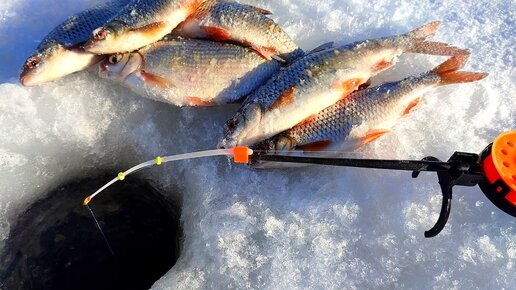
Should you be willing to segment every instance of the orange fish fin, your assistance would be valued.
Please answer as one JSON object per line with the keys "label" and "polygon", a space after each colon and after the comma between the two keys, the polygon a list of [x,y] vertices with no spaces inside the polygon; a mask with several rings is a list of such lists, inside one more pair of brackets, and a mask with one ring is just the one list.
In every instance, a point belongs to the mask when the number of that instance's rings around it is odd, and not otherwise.
{"label": "orange fish fin", "polygon": [[431,41],[419,41],[412,47],[407,50],[407,52],[423,54],[434,55],[446,56],[469,55],[470,53],[469,49],[464,49],[449,45],[449,44]]}
{"label": "orange fish fin", "polygon": [[449,85],[450,84],[465,83],[477,81],[483,79],[489,75],[487,73],[483,73],[465,72],[460,71],[458,72],[454,72],[448,73],[443,76],[441,76],[441,80],[439,84],[439,86]]}
{"label": "orange fish fin", "polygon": [[245,5],[244,3],[244,7],[245,6],[253,10],[254,10],[259,13],[265,15],[269,15],[274,14],[270,11],[265,9],[250,5]]}
{"label": "orange fish fin", "polygon": [[459,56],[451,57],[433,69],[432,72],[433,72],[439,75],[449,72],[454,71],[456,71],[464,67],[464,66],[467,62],[469,57],[469,55],[461,55]]}
{"label": "orange fish fin", "polygon": [[152,35],[161,33],[164,29],[168,29],[168,25],[165,22],[161,21],[162,22],[157,22],[149,24],[145,26],[133,29],[132,30],[132,31],[136,31],[143,34],[148,35]]}
{"label": "orange fish fin", "polygon": [[440,86],[451,84],[473,82],[484,78],[489,74],[485,73],[463,72],[458,70],[464,66],[468,59],[469,55],[462,55],[456,56],[450,58],[446,61],[438,66],[432,71],[440,77],[441,79],[439,83]]}
{"label": "orange fish fin", "polygon": [[407,115],[413,111],[415,107],[419,105],[421,101],[421,97],[418,97],[416,98],[410,102],[402,114],[402,116],[406,116]]}
{"label": "orange fish fin", "polygon": [[202,98],[193,96],[188,96],[185,98],[186,100],[187,105],[192,106],[197,106],[204,107],[209,106],[213,106],[217,105],[213,102],[204,100]]}
{"label": "orange fish fin", "polygon": [[271,47],[266,47],[255,45],[251,43],[249,43],[252,49],[263,58],[267,60],[275,59],[281,62],[286,62],[284,59],[277,55],[278,51],[275,49]]}
{"label": "orange fish fin", "polygon": [[424,39],[435,35],[437,31],[440,27],[442,22],[438,21],[434,21],[426,24],[418,28],[417,28],[407,34],[412,38],[419,39]]}
{"label": "orange fish fin", "polygon": [[191,14],[199,8],[205,1],[206,0],[195,0],[193,1],[189,1],[191,2],[187,3],[185,7],[189,10],[190,14]]}
{"label": "orange fish fin", "polygon": [[155,75],[147,72],[144,70],[140,70],[140,74],[144,82],[149,85],[162,88],[172,88],[176,86],[166,79],[160,76]]}
{"label": "orange fish fin", "polygon": [[298,124],[295,126],[305,125],[311,123],[315,121],[317,117],[317,114],[314,114],[306,118]]}
{"label": "orange fish fin", "polygon": [[372,130],[368,132],[365,136],[360,138],[360,146],[363,146],[372,142],[376,140],[386,134],[392,132],[389,130],[383,129],[379,129],[377,130]]}
{"label": "orange fish fin", "polygon": [[384,60],[381,60],[372,67],[373,74],[374,73],[378,73],[383,71],[391,67],[393,64],[392,62]]}
{"label": "orange fish fin", "polygon": [[337,85],[338,89],[342,90],[342,99],[345,99],[349,94],[358,89],[360,85],[361,85],[366,81],[363,79],[358,78],[356,79],[349,79],[345,81],[340,83]]}
{"label": "orange fish fin", "polygon": [[312,151],[322,151],[327,148],[332,144],[332,141],[328,140],[323,140],[325,141],[319,141],[311,143],[298,146],[294,147],[298,150],[307,151],[305,152]]}
{"label": "orange fish fin", "polygon": [[201,26],[201,30],[209,37],[215,40],[220,41],[227,41],[231,39],[231,34],[229,31],[222,28],[211,26]]}
{"label": "orange fish fin", "polygon": [[274,103],[270,106],[270,110],[271,110],[285,106],[289,105],[290,104],[294,101],[294,97],[296,89],[295,87],[291,87],[291,88],[287,90],[280,96],[276,99]]}

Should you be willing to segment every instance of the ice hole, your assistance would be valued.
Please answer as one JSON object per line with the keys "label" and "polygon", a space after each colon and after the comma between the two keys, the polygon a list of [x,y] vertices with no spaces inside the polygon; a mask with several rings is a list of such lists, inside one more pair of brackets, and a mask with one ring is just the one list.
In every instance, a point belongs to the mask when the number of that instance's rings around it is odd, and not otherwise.
{"label": "ice hole", "polygon": [[1,256],[0,275],[0,288],[13,289],[147,289],[173,266],[178,258],[180,250],[181,229],[180,222],[180,205],[176,202],[168,201],[160,192],[145,181],[132,177],[110,188],[90,204],[114,252],[112,255],[87,208],[82,206],[82,201],[87,194],[101,186],[109,177],[103,176],[64,185],[33,204],[20,216],[11,232],[6,246]]}

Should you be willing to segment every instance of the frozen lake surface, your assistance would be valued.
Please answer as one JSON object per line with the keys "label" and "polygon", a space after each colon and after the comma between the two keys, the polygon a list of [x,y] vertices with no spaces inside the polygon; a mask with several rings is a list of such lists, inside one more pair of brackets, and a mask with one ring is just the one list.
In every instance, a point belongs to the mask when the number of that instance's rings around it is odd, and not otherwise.
{"label": "frozen lake surface", "polygon": [[[441,199],[435,175],[424,175],[415,181],[406,173],[336,168],[313,168],[267,171],[252,171],[237,165],[230,166],[223,157],[177,163],[140,173],[166,192],[182,192],[182,196],[169,196],[182,202],[184,241],[181,257],[175,267],[154,284],[155,289],[229,288],[316,289],[412,288],[463,289],[510,289],[516,285],[516,220],[493,206],[477,188],[457,188],[450,220],[442,235],[426,240],[422,233],[433,225],[437,217]],[[101,2],[92,0],[5,0],[0,3],[0,159],[0,251],[8,238],[11,226],[26,206],[61,184],[107,170],[116,172],[156,156],[214,148],[222,133],[222,124],[238,108],[176,108],[140,98],[126,89],[97,78],[93,73],[83,72],[38,88],[22,88],[17,81],[20,66],[47,32],[71,14]],[[465,70],[490,72],[490,76],[481,82],[440,88],[424,96],[419,110],[399,122],[392,132],[357,152],[360,157],[418,159],[430,154],[445,160],[455,151],[479,152],[501,132],[516,128],[515,22],[514,3],[510,1],[414,1],[382,0],[373,5],[363,1],[322,0],[282,0],[278,1],[259,1],[305,50],[329,41],[347,42],[402,33],[434,20],[442,20],[443,25],[435,39],[471,49],[473,53]],[[377,80],[392,80],[433,68],[444,58],[405,54],[394,69],[379,76]],[[76,193],[79,204],[90,193]]]}

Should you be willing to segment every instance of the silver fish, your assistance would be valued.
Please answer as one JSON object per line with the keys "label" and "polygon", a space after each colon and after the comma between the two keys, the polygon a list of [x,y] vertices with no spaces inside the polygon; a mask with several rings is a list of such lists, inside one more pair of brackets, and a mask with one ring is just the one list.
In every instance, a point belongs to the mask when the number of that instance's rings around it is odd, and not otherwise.
{"label": "silver fish", "polygon": [[104,25],[94,30],[85,48],[89,52],[99,54],[108,54],[134,51],[145,46],[160,40],[197,9],[205,0],[130,0],[130,2]]}
{"label": "silver fish", "polygon": [[263,153],[294,153],[293,150],[316,151],[341,150],[345,151],[352,150],[369,143],[390,132],[391,128],[397,123],[402,116],[409,114],[420,101],[420,96],[434,88],[446,85],[478,81],[486,77],[487,73],[478,73],[458,71],[466,63],[468,55],[452,57],[431,71],[419,75],[406,78],[402,80],[383,84],[377,87],[368,88],[354,92],[344,99],[325,109],[309,120],[258,144],[251,148],[258,149]]}
{"label": "silver fish", "polygon": [[206,106],[231,103],[235,102],[247,95],[264,83],[273,75],[280,70],[281,64],[276,60],[266,61],[251,49],[235,45],[203,40],[181,39],[169,39],[152,44],[136,52],[121,54],[115,54],[108,57],[99,64],[99,75],[104,78],[112,79],[123,84],[142,96],[156,100],[180,106],[188,105],[195,106]]}
{"label": "silver fish", "polygon": [[20,83],[25,86],[34,86],[55,80],[75,72],[80,71],[98,62],[103,57],[85,52],[82,46],[89,38],[92,30],[103,24],[125,6],[129,0],[122,0],[105,3],[107,4],[97,6],[72,16],[56,27],[45,37],[31,56],[25,62],[20,78]]}
{"label": "silver fish", "polygon": [[421,53],[439,55],[456,55],[469,54],[469,51],[449,46],[445,44],[425,40],[430,36],[434,35],[441,22],[432,22],[409,33],[381,39],[363,41],[335,48],[331,46],[320,51],[317,50],[299,59],[278,74],[246,99],[243,105],[234,117],[228,121],[224,127],[224,137],[219,143],[219,147],[229,148],[238,145],[250,145],[271,137],[281,132],[289,129],[311,116],[316,114],[350,94],[374,75],[392,66],[399,55],[405,52]]}
{"label": "silver fish", "polygon": [[260,8],[231,1],[211,0],[207,0],[191,15],[172,32],[173,35],[194,38],[210,39],[224,42],[231,41],[251,47],[262,56],[269,60],[274,56],[285,61],[291,61],[295,58],[304,54],[286,32],[281,29],[273,20],[267,17],[271,12]]}

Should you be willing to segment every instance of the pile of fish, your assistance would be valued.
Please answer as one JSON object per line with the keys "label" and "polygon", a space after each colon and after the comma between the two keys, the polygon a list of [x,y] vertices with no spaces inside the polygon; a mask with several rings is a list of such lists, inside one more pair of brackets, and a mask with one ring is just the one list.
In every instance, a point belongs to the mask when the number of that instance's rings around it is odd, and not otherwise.
{"label": "pile of fish", "polygon": [[[19,81],[26,86],[38,86],[97,64],[99,76],[122,84],[144,97],[178,106],[211,106],[240,102],[241,107],[232,119],[227,120],[219,147],[248,146],[265,153],[285,153],[324,150],[352,150],[371,142],[387,133],[400,118],[409,113],[420,101],[420,94],[439,86],[477,81],[485,78],[488,74],[459,71],[465,64],[470,54],[469,50],[429,40],[438,30],[441,22],[432,22],[405,34],[362,41],[345,45],[325,44],[305,53],[268,15],[272,13],[262,8],[225,0],[119,0],[95,7],[72,16],[49,33],[25,63]],[[369,79],[392,67],[402,53],[415,53],[451,57],[430,72],[370,88]]]}

